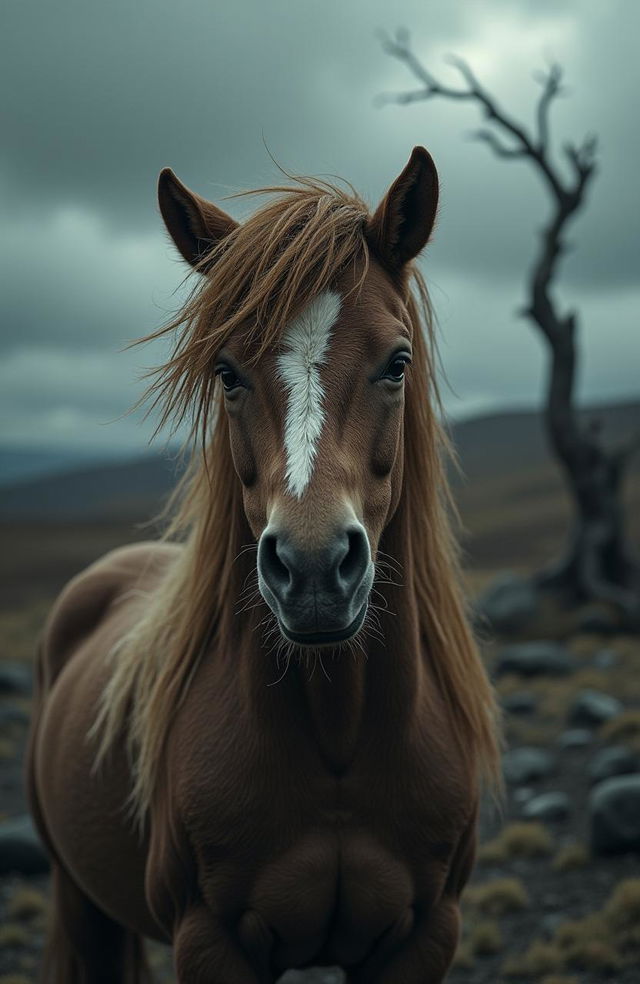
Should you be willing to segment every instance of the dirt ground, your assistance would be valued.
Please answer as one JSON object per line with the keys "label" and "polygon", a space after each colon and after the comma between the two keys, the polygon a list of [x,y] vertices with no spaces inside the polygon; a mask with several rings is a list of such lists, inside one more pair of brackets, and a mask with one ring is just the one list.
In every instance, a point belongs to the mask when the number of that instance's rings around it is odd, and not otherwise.
{"label": "dirt ground", "polygon": [[[457,959],[448,979],[452,984],[495,984],[499,982],[543,982],[547,984],[598,984],[605,981],[627,984],[640,983],[640,856],[598,858],[591,855],[588,829],[589,765],[600,748],[623,741],[640,753],[640,640],[627,636],[580,635],[564,639],[575,658],[575,671],[563,678],[503,676],[496,683],[503,700],[524,690],[531,695],[534,710],[505,715],[506,748],[533,746],[551,752],[554,766],[547,778],[509,786],[501,815],[488,803],[482,813],[480,858],[463,902],[463,932]],[[0,613],[0,659],[31,662],[34,641],[52,597],[67,577],[88,558],[137,535],[120,529],[97,527],[77,541],[53,530],[31,537],[13,566],[6,555],[0,562],[0,588],[3,592]],[[35,981],[47,910],[47,878],[10,875],[0,879],[0,984],[28,984]],[[29,708],[28,697],[0,696],[0,708],[15,707],[13,720],[0,719],[0,790],[2,815],[11,816],[25,812],[21,765]],[[610,724],[593,730],[586,745],[565,748],[559,740],[568,727],[568,712],[578,690],[593,688],[620,699],[632,724],[617,734]],[[566,819],[541,823],[522,820],[524,805],[534,794],[559,790],[569,795],[570,805]],[[170,954],[162,948],[153,948],[151,957],[159,984],[171,982]],[[500,648],[496,640],[483,648],[490,669]],[[326,973],[305,980],[319,982],[341,979]],[[473,584],[483,583],[484,574],[475,572]]]}

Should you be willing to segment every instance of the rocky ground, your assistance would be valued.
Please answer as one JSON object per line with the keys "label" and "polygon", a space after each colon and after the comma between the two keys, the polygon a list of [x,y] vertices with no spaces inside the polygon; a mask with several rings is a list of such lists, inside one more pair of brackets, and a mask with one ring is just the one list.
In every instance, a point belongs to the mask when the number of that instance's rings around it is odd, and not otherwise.
{"label": "rocky ground", "polygon": [[[489,644],[483,647],[504,707],[507,751],[505,757],[506,798],[501,814],[488,804],[484,811],[478,865],[463,902],[464,928],[457,959],[449,978],[451,984],[495,984],[499,982],[543,982],[547,984],[594,984],[605,980],[623,984],[640,982],[640,640],[631,636],[590,633],[555,640]],[[35,604],[0,616],[0,790],[0,984],[28,984],[35,981],[47,910],[47,876],[41,869],[39,850],[18,818],[26,813],[20,769],[30,707],[30,664],[33,641],[47,605]],[[170,955],[160,948],[151,952],[159,983],[171,982]],[[324,971],[287,977],[288,983],[340,981],[340,974]]]}

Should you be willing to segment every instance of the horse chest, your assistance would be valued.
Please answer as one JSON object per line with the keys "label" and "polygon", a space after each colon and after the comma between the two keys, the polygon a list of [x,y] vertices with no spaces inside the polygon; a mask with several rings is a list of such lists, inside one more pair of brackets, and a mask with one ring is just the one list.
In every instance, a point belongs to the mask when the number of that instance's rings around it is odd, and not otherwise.
{"label": "horse chest", "polygon": [[375,942],[387,932],[408,933],[412,925],[414,892],[410,870],[368,833],[337,831],[308,833],[284,854],[263,867],[256,880],[238,930],[241,942],[258,959],[266,959],[278,969],[314,962],[348,966],[362,961],[370,952]]}

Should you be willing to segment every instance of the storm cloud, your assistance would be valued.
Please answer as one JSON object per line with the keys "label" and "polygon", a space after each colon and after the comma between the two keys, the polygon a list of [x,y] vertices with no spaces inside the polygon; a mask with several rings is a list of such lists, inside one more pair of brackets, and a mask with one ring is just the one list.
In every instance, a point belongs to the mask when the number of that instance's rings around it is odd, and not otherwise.
{"label": "storm cloud", "polygon": [[[272,183],[279,176],[268,151],[293,172],[343,175],[374,205],[418,142],[430,147],[442,176],[442,204],[436,238],[423,261],[441,323],[443,359],[452,388],[445,400],[453,414],[540,400],[544,350],[530,328],[514,314],[523,297],[524,277],[547,206],[540,180],[524,163],[499,161],[465,136],[481,124],[476,107],[435,100],[406,107],[376,107],[378,93],[416,88],[405,67],[383,53],[375,31],[410,26],[415,49],[434,72],[453,85],[458,79],[443,57],[454,51],[467,59],[500,103],[517,116],[530,121],[538,89],[532,73],[555,58],[565,66],[568,92],[553,108],[554,151],[562,158],[562,142],[595,131],[600,138],[599,169],[586,210],[571,230],[575,248],[563,266],[561,298],[582,313],[584,361],[580,395],[589,400],[631,396],[637,388],[638,235],[637,128],[632,123],[640,72],[633,48],[640,24],[640,9],[621,0],[604,5],[595,0],[555,3],[495,0],[475,5],[438,0],[401,2],[393,11],[381,0],[307,2],[240,0],[232,5],[200,0],[97,4],[68,0],[53,4],[11,0],[3,6],[0,72],[3,141],[0,150],[0,305],[0,414],[5,440],[14,443],[142,444],[149,433],[128,418],[108,428],[99,424],[121,414],[140,393],[139,372],[160,359],[165,349],[120,351],[126,342],[159,326],[178,303],[185,270],[164,235],[155,200],[156,173],[167,163],[193,188],[216,201],[238,190]],[[248,203],[229,202],[224,206],[240,217]]]}

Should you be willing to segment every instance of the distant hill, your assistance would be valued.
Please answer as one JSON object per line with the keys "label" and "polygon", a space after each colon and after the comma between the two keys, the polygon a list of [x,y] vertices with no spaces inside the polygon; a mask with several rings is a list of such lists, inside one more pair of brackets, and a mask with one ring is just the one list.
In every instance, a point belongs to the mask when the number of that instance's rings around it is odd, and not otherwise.
{"label": "distant hill", "polygon": [[[140,459],[74,468],[0,487],[0,610],[53,598],[70,576],[113,547],[158,535],[156,526],[146,524],[156,514],[175,482],[178,470],[177,459],[153,455]],[[569,507],[560,472],[548,454],[539,415],[527,411],[477,417],[454,426],[453,434],[465,475],[452,474],[455,496],[465,528],[463,543],[471,585],[478,585],[496,569],[529,569],[542,567],[560,550],[566,536]],[[621,440],[640,430],[640,403],[629,403],[597,410],[604,423],[606,440]],[[640,547],[640,452],[636,457],[626,485],[627,514],[632,540]]]}
{"label": "distant hill", "polygon": [[[552,463],[544,430],[542,414],[530,411],[513,411],[478,416],[453,425],[452,434],[467,481],[482,480],[523,471],[535,470]],[[602,439],[606,446],[615,446],[640,433],[640,400],[590,408],[582,411],[581,416],[585,423],[597,418],[602,428]],[[635,468],[640,468],[640,453],[634,461]]]}
{"label": "distant hill", "polygon": [[88,464],[9,484],[0,489],[0,521],[15,519],[78,521],[94,520],[143,521],[156,511],[173,487],[180,469],[176,458],[160,454],[150,454],[143,457],[122,461]]}
{"label": "distant hill", "polygon": [[[54,474],[29,478],[0,487],[0,521],[92,522],[97,521],[138,522],[146,520],[156,512],[174,485],[181,468],[177,457],[158,454],[136,459],[61,469]],[[452,476],[464,511],[471,511],[488,497],[504,502],[511,496],[556,494],[561,487],[558,472],[548,453],[540,415],[529,410],[481,416],[453,425],[452,434],[465,477]],[[604,441],[620,442],[640,431],[640,401],[587,410],[584,417],[597,416],[602,421]],[[640,471],[639,454],[633,470]]]}
{"label": "distant hill", "polygon": [[112,460],[123,457],[114,452],[110,455],[82,450],[73,450],[42,448],[18,448],[0,444],[0,487],[32,480],[46,475],[76,468],[83,468],[104,463],[106,457]]}

